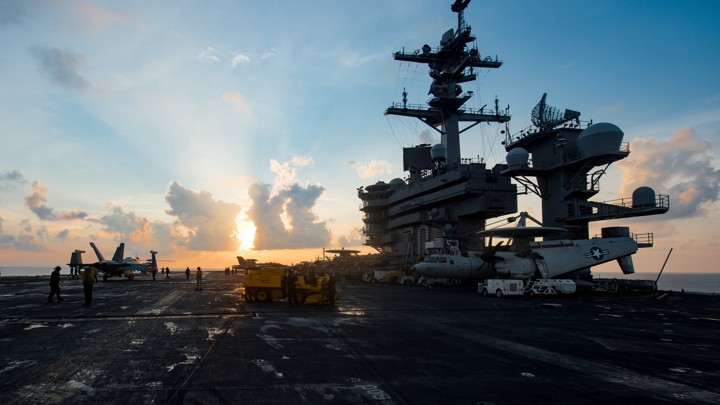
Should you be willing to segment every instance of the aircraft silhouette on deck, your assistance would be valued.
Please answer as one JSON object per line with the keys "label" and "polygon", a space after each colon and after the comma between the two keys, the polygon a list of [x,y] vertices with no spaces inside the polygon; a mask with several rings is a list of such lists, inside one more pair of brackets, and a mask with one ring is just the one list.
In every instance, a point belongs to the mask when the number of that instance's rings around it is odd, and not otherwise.
{"label": "aircraft silhouette on deck", "polygon": [[90,245],[93,249],[97,257],[98,261],[93,263],[83,263],[82,258],[82,254],[86,251],[78,250],[72,251],[69,266],[79,268],[93,266],[103,273],[103,279],[106,280],[111,277],[125,277],[133,280],[135,272],[147,273],[152,271],[153,267],[157,269],[156,251],[150,251],[152,258],[142,262],[136,257],[129,256],[124,258],[124,243],[120,243],[115,252],[110,260],[105,259],[102,254],[94,243],[90,241]]}
{"label": "aircraft silhouette on deck", "polygon": [[[527,227],[524,220],[516,227],[495,229],[478,232],[479,235],[490,238],[488,246],[481,252],[468,252],[462,255],[457,248],[447,252],[432,254],[426,257],[423,262],[414,265],[413,269],[417,275],[429,277],[443,278],[484,280],[490,278],[524,279],[567,277],[573,273],[587,270],[591,267],[617,259],[624,274],[635,273],[631,255],[637,252],[638,244],[631,236],[597,238],[573,240],[567,239],[535,242],[534,238],[553,233],[564,232],[563,228],[543,227]],[[492,237],[512,238],[512,244],[501,250],[504,240],[493,246]]]}

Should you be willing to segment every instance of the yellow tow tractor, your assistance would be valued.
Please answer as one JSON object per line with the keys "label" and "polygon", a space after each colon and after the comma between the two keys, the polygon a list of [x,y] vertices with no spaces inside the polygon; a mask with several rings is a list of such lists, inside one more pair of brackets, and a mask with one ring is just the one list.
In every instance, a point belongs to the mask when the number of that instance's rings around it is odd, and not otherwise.
{"label": "yellow tow tractor", "polygon": [[[247,302],[269,302],[287,298],[285,269],[274,267],[262,267],[264,268],[249,269],[244,280],[245,298]],[[315,280],[309,279],[302,275],[298,274],[295,286],[295,300],[298,305],[309,304],[331,303],[329,291],[329,286],[330,276],[326,275],[314,276]],[[340,298],[336,290],[333,301]]]}

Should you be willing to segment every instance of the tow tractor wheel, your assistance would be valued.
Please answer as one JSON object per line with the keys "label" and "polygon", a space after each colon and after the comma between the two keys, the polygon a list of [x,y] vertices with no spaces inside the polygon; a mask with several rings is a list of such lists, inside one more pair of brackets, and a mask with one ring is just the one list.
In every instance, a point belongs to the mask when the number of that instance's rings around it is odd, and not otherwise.
{"label": "tow tractor wheel", "polygon": [[485,296],[489,295],[488,294],[487,288],[483,287],[481,293],[481,295]]}
{"label": "tow tractor wheel", "polygon": [[497,289],[496,292],[496,296],[497,298],[501,298],[503,295],[502,291],[499,289]]}
{"label": "tow tractor wheel", "polygon": [[295,301],[297,305],[302,305],[304,304],[306,299],[306,293],[300,290],[296,290],[295,293]]}
{"label": "tow tractor wheel", "polygon": [[408,279],[404,280],[404,285],[409,286],[410,286],[414,283],[411,281],[413,280]]}
{"label": "tow tractor wheel", "polygon": [[104,274],[103,276],[103,280],[106,281],[107,281],[108,277],[107,274]]}
{"label": "tow tractor wheel", "polygon": [[261,302],[267,302],[271,301],[272,298],[269,290],[265,289],[260,289],[255,292],[255,300]]}

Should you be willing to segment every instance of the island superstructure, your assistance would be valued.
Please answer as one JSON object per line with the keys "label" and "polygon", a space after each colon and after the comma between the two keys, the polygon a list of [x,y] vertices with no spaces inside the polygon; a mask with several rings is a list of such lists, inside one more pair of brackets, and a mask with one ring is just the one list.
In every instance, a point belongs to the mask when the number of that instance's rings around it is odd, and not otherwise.
{"label": "island superstructure", "polygon": [[[613,124],[580,121],[580,113],[569,109],[562,113],[546,104],[544,95],[532,113],[533,127],[511,135],[509,106],[502,108],[496,96],[493,106],[474,109],[465,106],[474,93],[463,90],[461,84],[476,81],[476,69],[498,69],[504,64],[498,58],[482,55],[463,14],[470,0],[456,0],[450,9],[457,14],[457,27],[443,33],[436,48],[426,44],[412,52],[399,51],[393,54],[394,60],[428,65],[431,80],[427,105],[412,105],[407,103],[407,93],[403,90],[402,101],[386,109],[385,114],[415,118],[440,134],[441,143],[435,145],[423,144],[403,148],[403,169],[408,175],[358,188],[364,225],[365,243],[391,259],[391,263],[412,263],[425,254],[435,240],[456,241],[461,251],[483,250],[483,241],[476,233],[485,229],[488,220],[517,213],[519,193],[534,193],[542,199],[543,225],[568,229],[560,234],[548,235],[545,239],[572,239],[589,237],[588,223],[592,221],[665,213],[669,207],[669,199],[646,187],[636,190],[633,197],[616,202],[593,202],[588,199],[599,192],[599,181],[611,163],[626,157],[631,153],[628,144],[622,142],[623,132]],[[488,167],[483,159],[462,158],[460,136],[481,123],[497,124],[503,128],[508,161]],[[629,229],[622,227],[613,227],[602,231],[610,236],[629,236]],[[652,234],[646,234],[637,242],[641,246],[652,246]]]}
{"label": "island superstructure", "polygon": [[425,144],[403,149],[403,168],[410,174],[406,180],[398,178],[360,188],[366,245],[393,256],[403,262],[411,262],[425,251],[425,242],[441,236],[457,240],[466,248],[479,248],[477,239],[472,236],[483,228],[487,219],[517,212],[517,188],[508,177],[500,174],[504,167],[499,164],[489,169],[483,161],[461,158],[459,135],[481,122],[506,123],[511,119],[508,109],[500,109],[496,99],[495,108],[474,110],[463,107],[472,96],[472,92],[463,92],[460,84],[475,80],[474,68],[499,68],[503,63],[496,58],[483,57],[477,48],[467,46],[476,40],[464,19],[465,4],[455,4],[452,9],[458,14],[457,30],[450,29],[442,35],[439,47],[433,49],[427,44],[414,53],[397,52],[393,55],[396,60],[427,64],[430,69],[432,97],[426,106],[408,105],[406,99],[400,104],[394,104],[386,110],[386,114],[417,118],[441,134],[441,143],[433,146]]}

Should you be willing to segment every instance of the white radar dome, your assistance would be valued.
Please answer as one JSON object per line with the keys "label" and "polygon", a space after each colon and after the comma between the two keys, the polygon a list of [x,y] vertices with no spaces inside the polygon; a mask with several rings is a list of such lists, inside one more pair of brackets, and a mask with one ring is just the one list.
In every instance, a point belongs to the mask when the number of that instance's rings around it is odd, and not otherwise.
{"label": "white radar dome", "polygon": [[433,161],[440,160],[445,160],[447,156],[447,147],[443,144],[436,144],[434,145],[433,145],[430,152],[431,154],[431,158]]}
{"label": "white radar dome", "polygon": [[578,151],[581,157],[600,155],[606,153],[614,153],[619,152],[624,133],[620,128],[613,124],[609,123],[597,123],[583,130],[576,140]]}
{"label": "white radar dome", "polygon": [[654,189],[646,186],[643,186],[638,188],[633,192],[632,197],[632,208],[652,207],[656,207],[656,195]]}
{"label": "white radar dome", "polygon": [[529,155],[528,151],[520,146],[509,151],[506,156],[506,162],[510,168],[525,167],[528,165]]}

